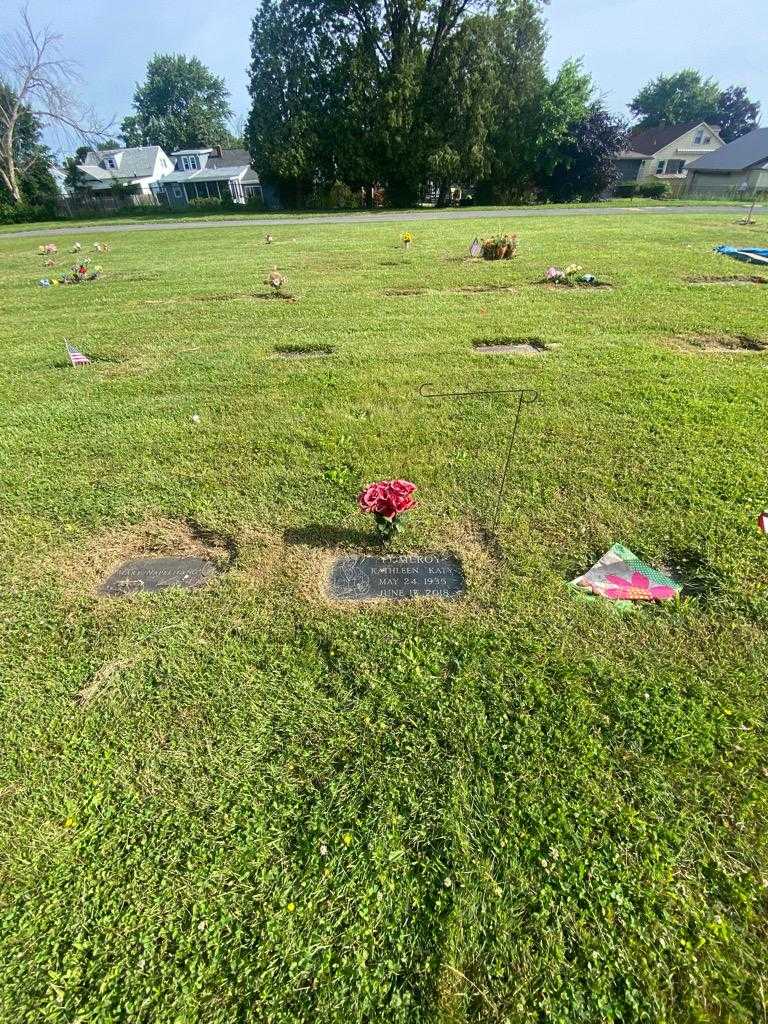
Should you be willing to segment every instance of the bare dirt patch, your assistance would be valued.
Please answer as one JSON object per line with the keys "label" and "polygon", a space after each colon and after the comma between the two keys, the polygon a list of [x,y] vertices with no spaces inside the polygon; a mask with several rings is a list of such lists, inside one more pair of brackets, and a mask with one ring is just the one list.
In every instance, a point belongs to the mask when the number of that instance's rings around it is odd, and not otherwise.
{"label": "bare dirt patch", "polygon": [[398,297],[419,296],[427,294],[427,289],[423,288],[397,288],[395,289],[387,289],[384,294],[390,297]]}
{"label": "bare dirt patch", "polygon": [[699,334],[685,334],[670,339],[670,343],[679,350],[699,353],[706,352],[730,354],[747,352],[758,353],[768,350],[768,340],[760,339],[745,335]]}
{"label": "bare dirt patch", "polygon": [[285,359],[299,359],[322,358],[328,357],[334,355],[336,351],[335,347],[328,345],[316,345],[308,344],[304,345],[296,344],[290,345],[275,346],[275,354],[278,358]]}
{"label": "bare dirt patch", "polygon": [[474,351],[483,354],[489,354],[533,356],[543,356],[549,351],[548,345],[539,338],[516,338],[502,337],[491,339],[475,339],[472,343]]}
{"label": "bare dirt patch", "polygon": [[768,284],[768,278],[760,275],[738,275],[716,276],[707,275],[705,276],[690,276],[685,278],[686,283],[696,285],[728,285],[732,286],[747,285],[764,285]]}
{"label": "bare dirt patch", "polygon": [[132,526],[107,531],[95,537],[83,548],[76,549],[62,560],[61,573],[67,587],[78,592],[92,592],[126,561],[144,557],[171,557],[194,556],[207,559],[221,572],[231,567],[237,559],[237,546],[231,536],[212,531],[190,520],[159,519]]}
{"label": "bare dirt patch", "polygon": [[515,289],[511,286],[498,284],[480,284],[476,285],[469,285],[445,290],[461,294],[473,294],[499,292],[514,293]]}
{"label": "bare dirt patch", "polygon": [[297,302],[296,297],[291,294],[275,291],[265,293],[216,293],[194,296],[194,301],[207,302],[282,300],[288,302]]}

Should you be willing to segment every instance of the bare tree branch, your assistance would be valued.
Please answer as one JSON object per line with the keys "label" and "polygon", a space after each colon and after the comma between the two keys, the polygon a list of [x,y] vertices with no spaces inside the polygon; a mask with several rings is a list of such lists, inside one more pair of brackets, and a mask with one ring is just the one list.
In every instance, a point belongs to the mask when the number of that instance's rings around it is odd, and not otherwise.
{"label": "bare tree branch", "polygon": [[40,125],[61,139],[77,138],[91,145],[108,130],[109,126],[100,126],[94,111],[82,103],[77,92],[81,81],[76,64],[61,54],[62,37],[46,26],[36,31],[30,19],[28,7],[20,9],[20,26],[0,40],[0,107],[0,177],[15,203],[23,202],[19,177],[31,167],[40,156],[20,153],[18,130],[21,116],[31,116]]}

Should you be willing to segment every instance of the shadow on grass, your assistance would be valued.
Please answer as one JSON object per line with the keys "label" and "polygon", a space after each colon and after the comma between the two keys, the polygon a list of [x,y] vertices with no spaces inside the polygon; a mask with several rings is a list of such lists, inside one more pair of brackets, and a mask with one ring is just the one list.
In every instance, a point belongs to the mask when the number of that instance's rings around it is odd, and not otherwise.
{"label": "shadow on grass", "polygon": [[303,527],[290,527],[285,530],[283,536],[286,543],[293,545],[301,545],[319,548],[364,548],[369,551],[380,551],[380,546],[371,532],[349,528],[337,527],[320,524],[310,524]]}

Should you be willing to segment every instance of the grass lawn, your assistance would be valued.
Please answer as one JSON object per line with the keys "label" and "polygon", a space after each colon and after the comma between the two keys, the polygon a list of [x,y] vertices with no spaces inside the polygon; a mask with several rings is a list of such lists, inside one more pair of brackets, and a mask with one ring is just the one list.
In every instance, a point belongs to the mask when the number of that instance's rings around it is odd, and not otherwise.
{"label": "grass lawn", "polygon": [[[193,210],[170,210],[164,207],[149,207],[140,212],[119,216],[60,218],[56,220],[24,223],[0,224],[0,234],[58,228],[96,227],[103,232],[111,225],[171,221],[191,221],[252,220],[256,221],[299,218],[309,220],[318,217],[357,215],[364,214],[372,216],[401,213],[404,220],[424,212],[436,212],[430,207],[394,211],[390,208],[306,211],[268,210],[253,214],[244,209],[238,210],[224,209],[214,213],[203,213]],[[593,205],[602,209],[612,206],[645,208],[680,206],[726,206],[750,208],[753,201],[737,198],[693,198],[652,200],[639,197],[602,200],[598,203],[581,203],[543,204],[542,209],[588,208]],[[534,208],[530,205],[503,208],[529,212]],[[473,209],[480,211],[494,210],[498,208],[479,205]],[[762,213],[765,204],[759,203],[754,207],[757,214]],[[469,212],[465,207],[462,212]]]}
{"label": "grass lawn", "polygon": [[[464,261],[471,237],[491,231],[490,221],[419,223],[411,253],[403,253],[397,224],[283,226],[268,249],[260,229],[115,234],[102,280],[78,288],[39,289],[38,239],[0,242],[0,300],[5,348],[0,377],[3,538],[0,566],[0,807],[0,1020],[15,1024],[453,1024],[754,1023],[768,1020],[766,723],[768,542],[754,522],[768,502],[766,447],[768,353],[711,351],[690,342],[694,335],[768,337],[768,286],[691,285],[683,279],[757,271],[711,253],[715,243],[764,243],[765,234],[718,215],[655,218],[531,219],[520,224],[520,258],[504,264]],[[419,503],[395,550],[455,552],[463,561],[470,589],[461,603],[333,604],[323,594],[333,554],[366,550],[373,527],[353,506],[360,485],[390,475],[417,482]],[[684,581],[680,602],[628,610],[577,596],[564,586],[617,540]],[[94,588],[127,555],[209,551],[227,569],[203,590],[97,599]],[[423,400],[418,393],[425,381],[441,390],[535,387],[542,401],[526,407],[497,539],[485,537],[512,412],[508,399]],[[614,284],[614,291],[558,291],[533,283],[549,265],[573,261]],[[525,358],[474,353],[472,341],[538,337],[548,351]],[[274,263],[286,274],[295,302],[255,298]],[[279,359],[276,347],[333,347],[331,358]],[[90,368],[65,367],[64,337],[97,358]],[[62,239],[59,267],[71,265]]]}

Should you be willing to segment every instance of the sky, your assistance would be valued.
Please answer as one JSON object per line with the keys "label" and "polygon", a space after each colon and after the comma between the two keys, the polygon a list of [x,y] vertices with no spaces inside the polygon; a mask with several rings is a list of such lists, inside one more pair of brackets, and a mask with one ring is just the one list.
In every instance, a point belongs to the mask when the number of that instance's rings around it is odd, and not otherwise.
{"label": "sky", "polygon": [[[545,9],[550,39],[547,58],[552,72],[569,57],[580,57],[610,110],[627,116],[626,104],[649,79],[690,66],[726,85],[745,85],[751,98],[763,103],[763,125],[768,123],[768,20],[765,16],[765,0],[743,0],[729,9],[719,0],[552,0]],[[54,0],[29,0],[29,12],[35,25],[49,24],[63,36],[64,53],[79,63],[86,97],[104,121],[114,121],[116,132],[122,118],[131,112],[131,99],[137,82],[143,79],[147,61],[156,52],[178,52],[197,56],[228,84],[235,120],[246,117],[249,105],[246,70],[248,64],[250,23],[258,4],[253,0],[229,0],[220,7],[205,0],[187,0],[182,7],[159,0],[136,0],[117,9],[113,0],[89,0],[87,7]],[[12,30],[18,19],[18,9],[12,0],[0,4],[0,34]]]}

